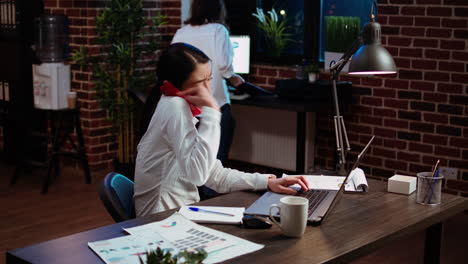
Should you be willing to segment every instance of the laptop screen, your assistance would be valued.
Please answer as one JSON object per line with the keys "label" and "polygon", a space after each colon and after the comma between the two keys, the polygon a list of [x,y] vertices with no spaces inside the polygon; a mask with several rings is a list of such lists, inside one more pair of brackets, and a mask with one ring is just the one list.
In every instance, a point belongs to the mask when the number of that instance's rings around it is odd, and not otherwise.
{"label": "laptop screen", "polygon": [[250,74],[250,36],[246,35],[238,35],[240,36],[231,35],[230,38],[234,51],[234,55],[233,62],[234,72],[240,74]]}
{"label": "laptop screen", "polygon": [[334,198],[331,204],[322,219],[322,222],[328,217],[333,208],[337,203],[343,194],[344,192],[344,188],[350,176],[352,171],[356,168],[357,168],[363,157],[367,151],[369,147],[373,141],[375,137],[376,136],[372,136],[368,143],[366,145],[363,149],[358,155],[357,159],[353,167],[349,173],[348,173],[340,187],[337,194]]}

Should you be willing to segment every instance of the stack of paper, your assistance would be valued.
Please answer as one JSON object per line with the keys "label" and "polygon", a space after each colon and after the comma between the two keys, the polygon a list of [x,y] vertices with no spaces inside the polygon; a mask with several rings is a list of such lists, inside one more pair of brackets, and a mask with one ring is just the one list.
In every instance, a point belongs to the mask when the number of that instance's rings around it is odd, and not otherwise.
{"label": "stack of paper", "polygon": [[[313,175],[304,175],[308,183],[310,189],[333,190],[339,190],[344,181],[346,177],[342,176]],[[363,169],[357,168],[351,172],[345,185],[345,192],[368,192],[368,184]],[[296,184],[290,187],[296,188],[300,188],[299,184]],[[289,175],[283,174],[283,177]],[[292,175],[295,176],[300,176],[298,175]]]}
{"label": "stack of paper", "polygon": [[[206,206],[195,206],[197,207],[189,206],[184,206],[180,208],[179,213],[186,217],[188,219],[193,221],[197,223],[207,223],[230,224],[241,224],[245,207],[228,207]],[[194,211],[189,208],[201,209],[198,211]]]}
{"label": "stack of paper", "polygon": [[368,190],[368,184],[363,170],[359,168],[355,168],[350,174],[348,180],[345,186],[345,191],[348,192],[367,192]]}
{"label": "stack of paper", "polygon": [[179,213],[176,213],[165,220],[131,228],[123,229],[131,235],[112,239],[87,243],[88,245],[105,263],[132,263],[139,264],[139,256],[146,262],[146,251],[159,247],[166,252],[170,252],[175,255],[184,250],[192,250],[203,249],[208,253],[208,257],[202,263],[216,263],[261,249],[264,245],[257,244],[210,228],[199,225],[187,219]]}

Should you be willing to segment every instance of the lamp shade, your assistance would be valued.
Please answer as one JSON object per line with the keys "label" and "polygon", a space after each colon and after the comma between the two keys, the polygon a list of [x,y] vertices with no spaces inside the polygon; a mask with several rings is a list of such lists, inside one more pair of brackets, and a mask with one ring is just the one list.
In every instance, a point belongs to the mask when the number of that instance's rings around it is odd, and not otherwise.
{"label": "lamp shade", "polygon": [[381,46],[380,28],[380,24],[376,22],[369,22],[364,26],[362,34],[363,44],[354,54],[350,64],[348,74],[360,75],[381,74],[391,74],[396,73],[396,67],[393,59],[389,52],[385,48]]}

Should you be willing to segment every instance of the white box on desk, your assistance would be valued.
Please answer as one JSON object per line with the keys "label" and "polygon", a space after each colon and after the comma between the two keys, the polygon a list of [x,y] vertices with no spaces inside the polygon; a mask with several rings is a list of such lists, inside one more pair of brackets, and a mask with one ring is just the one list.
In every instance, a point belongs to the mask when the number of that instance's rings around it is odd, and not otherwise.
{"label": "white box on desk", "polygon": [[391,177],[390,177],[388,181],[388,186],[387,191],[389,192],[403,194],[409,195],[415,191],[416,189],[416,183],[417,181],[416,177],[400,175],[395,175]]}

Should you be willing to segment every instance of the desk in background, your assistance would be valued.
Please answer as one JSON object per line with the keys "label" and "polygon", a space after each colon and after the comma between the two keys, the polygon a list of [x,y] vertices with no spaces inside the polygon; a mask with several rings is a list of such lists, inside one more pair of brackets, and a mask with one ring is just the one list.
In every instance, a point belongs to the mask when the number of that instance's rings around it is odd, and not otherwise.
{"label": "desk in background", "polygon": [[[283,91],[281,96],[276,95],[251,97],[241,100],[232,99],[232,113],[237,122],[229,158],[232,159],[292,171],[301,174],[313,167],[315,147],[315,117],[317,112],[333,111],[331,84],[326,81],[321,81],[306,88],[307,92],[301,94],[297,91],[292,90],[290,97]],[[351,97],[351,82],[339,82],[337,85],[342,105],[346,105]]]}
{"label": "desk in background", "polygon": [[[210,224],[206,226],[258,243],[266,245],[261,250],[226,261],[228,263],[287,263],[292,261],[296,263],[316,263],[331,262],[346,263],[356,258],[369,253],[401,237],[426,229],[425,263],[439,263],[442,228],[442,221],[468,209],[468,198],[442,193],[442,204],[438,206],[430,206],[420,205],[415,202],[416,195],[407,196],[385,192],[387,183],[369,179],[370,192],[365,195],[345,194],[326,220],[320,227],[308,226],[304,236],[300,239],[287,238],[281,235],[279,228],[275,226],[270,229],[246,229],[233,225],[220,225]],[[175,211],[172,210],[103,227],[44,242],[27,247],[8,251],[6,255],[7,264],[18,263],[70,263],[103,263],[97,255],[87,246],[87,242],[109,239],[126,235],[121,227],[131,227],[165,219]],[[197,203],[201,205],[226,206],[248,206],[259,197],[261,193],[249,192],[236,192]]]}

